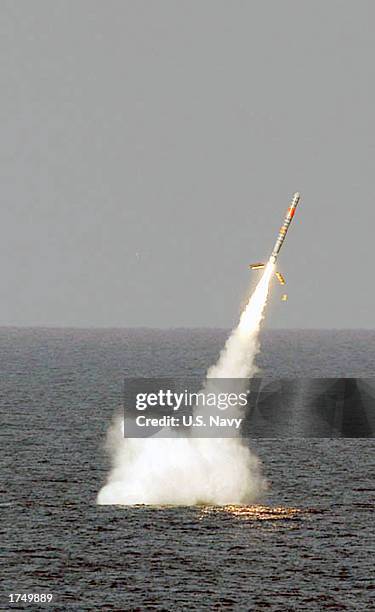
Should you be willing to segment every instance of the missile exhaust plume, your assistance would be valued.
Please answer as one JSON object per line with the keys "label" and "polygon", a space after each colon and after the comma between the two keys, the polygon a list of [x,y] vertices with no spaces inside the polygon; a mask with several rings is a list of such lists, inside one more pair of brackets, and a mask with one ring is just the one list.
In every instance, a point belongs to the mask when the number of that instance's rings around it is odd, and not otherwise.
{"label": "missile exhaust plume", "polygon": [[[265,489],[265,482],[261,474],[259,461],[240,438],[160,438],[124,439],[123,434],[123,419],[118,419],[108,431],[108,446],[112,459],[112,468],[106,485],[99,491],[97,504],[151,504],[158,505],[229,504],[250,503]],[[248,378],[256,372],[255,358],[259,348],[258,334],[266,305],[270,282],[274,271],[274,262],[270,260],[266,266],[263,275],[242,314],[238,325],[231,334],[216,364],[208,370],[204,390],[215,384],[214,378]]]}
{"label": "missile exhaust plume", "polygon": [[253,376],[256,371],[255,361],[255,357],[259,349],[258,340],[258,333],[262,319],[267,299],[270,281],[274,272],[274,264],[270,261],[267,265],[263,274],[247,305],[241,315],[239,323],[228,339],[225,346],[220,355],[218,362],[208,370],[207,378],[247,378]]}

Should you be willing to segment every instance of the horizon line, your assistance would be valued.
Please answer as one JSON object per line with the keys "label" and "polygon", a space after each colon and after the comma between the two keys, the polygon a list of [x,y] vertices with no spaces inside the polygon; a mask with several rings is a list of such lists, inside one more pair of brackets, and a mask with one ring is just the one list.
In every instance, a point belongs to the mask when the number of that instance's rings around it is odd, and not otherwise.
{"label": "horizon line", "polygon": [[[234,327],[210,326],[201,326],[181,325],[166,327],[168,326],[162,326],[136,325],[132,326],[116,325],[74,325],[52,324],[0,324],[0,330],[12,329],[15,330],[37,329],[44,330],[52,329],[59,330],[142,330],[167,331],[190,330],[195,330],[230,331]],[[267,326],[260,329],[260,332],[265,331],[375,331],[375,328],[363,327],[279,327]]]}

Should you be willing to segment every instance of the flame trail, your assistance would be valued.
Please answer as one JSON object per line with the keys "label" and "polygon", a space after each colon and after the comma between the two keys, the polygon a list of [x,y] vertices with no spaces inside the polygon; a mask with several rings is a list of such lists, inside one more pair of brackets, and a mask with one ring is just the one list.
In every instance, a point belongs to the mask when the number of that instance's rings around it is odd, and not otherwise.
{"label": "flame trail", "polygon": [[[170,504],[189,505],[201,503],[221,505],[252,502],[265,487],[258,459],[239,438],[169,438],[123,439],[123,419],[118,419],[108,431],[108,444],[112,457],[112,467],[107,483],[98,493],[97,504]],[[258,334],[268,296],[270,280],[274,271],[274,265],[271,261],[266,266],[265,271],[240,318],[239,323],[228,339],[217,363],[208,370],[205,390],[214,383],[214,378],[248,378],[256,372],[255,357],[259,349]]]}
{"label": "flame trail", "polygon": [[241,315],[239,323],[228,339],[216,365],[212,366],[208,371],[207,378],[248,378],[256,372],[255,357],[259,349],[258,339],[258,335],[268,295],[270,281],[274,272],[274,264],[269,262],[256,288],[251,296],[247,305]]}

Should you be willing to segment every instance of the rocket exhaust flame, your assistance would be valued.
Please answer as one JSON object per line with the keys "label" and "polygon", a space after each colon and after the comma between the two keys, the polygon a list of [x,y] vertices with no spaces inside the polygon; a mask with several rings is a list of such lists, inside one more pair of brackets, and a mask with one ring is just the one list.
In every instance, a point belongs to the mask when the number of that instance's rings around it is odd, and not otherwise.
{"label": "rocket exhaust flame", "polygon": [[258,333],[267,299],[270,281],[274,272],[274,264],[270,262],[267,265],[263,274],[247,305],[241,315],[239,323],[228,339],[216,365],[212,366],[208,371],[207,378],[247,378],[254,375],[256,371],[255,361],[255,357],[259,349],[258,340]]}
{"label": "rocket exhaust flame", "polygon": [[[188,505],[207,503],[221,505],[253,502],[267,486],[261,474],[259,460],[239,438],[164,438],[124,439],[123,434],[123,419],[118,419],[108,431],[108,444],[112,457],[112,468],[106,485],[99,491],[97,503],[103,505],[163,504]],[[216,365],[210,368],[207,374],[207,384],[211,378],[247,378],[256,372],[255,357],[258,351],[258,333],[267,299],[269,286],[275,265],[269,263],[241,316],[239,324],[228,339]]]}

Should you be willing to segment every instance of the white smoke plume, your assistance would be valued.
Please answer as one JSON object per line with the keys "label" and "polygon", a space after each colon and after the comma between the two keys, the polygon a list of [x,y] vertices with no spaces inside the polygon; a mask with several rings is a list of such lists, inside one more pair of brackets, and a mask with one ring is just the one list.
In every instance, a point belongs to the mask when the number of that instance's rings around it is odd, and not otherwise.
{"label": "white smoke plume", "polygon": [[[234,438],[176,438],[158,437],[139,439],[124,439],[123,434],[123,419],[118,419],[108,431],[108,445],[112,458],[112,468],[106,485],[99,491],[97,504],[151,504],[158,505],[231,504],[250,503],[265,489],[265,482],[261,474],[259,461],[240,437]],[[258,284],[240,318],[239,324],[229,337],[216,365],[208,369],[205,391],[214,383],[214,378],[236,378],[247,379],[256,372],[255,358],[259,349],[258,334],[267,300],[270,281],[275,266],[269,262]]]}

